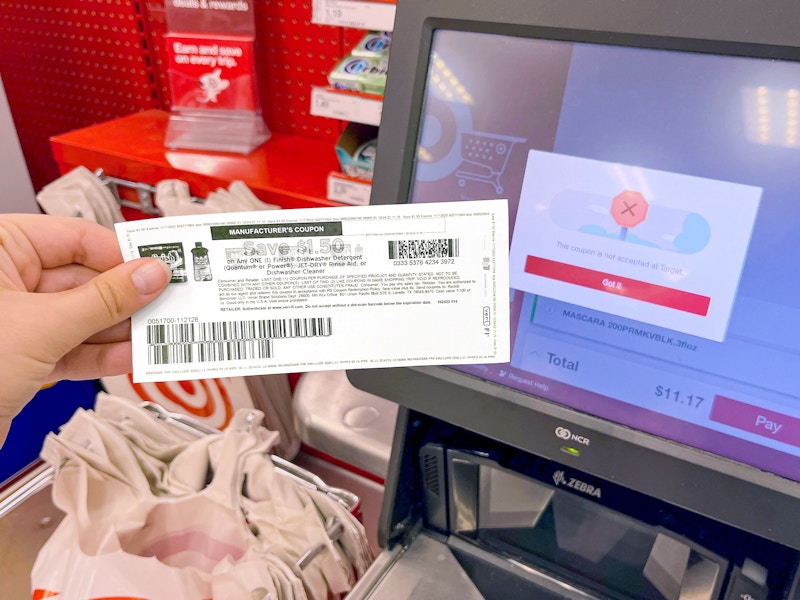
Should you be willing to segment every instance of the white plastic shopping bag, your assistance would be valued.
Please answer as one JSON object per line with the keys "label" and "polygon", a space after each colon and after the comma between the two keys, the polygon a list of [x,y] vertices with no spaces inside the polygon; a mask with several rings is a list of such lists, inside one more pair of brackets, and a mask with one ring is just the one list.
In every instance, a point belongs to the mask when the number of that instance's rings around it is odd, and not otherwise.
{"label": "white plastic shopping bag", "polygon": [[212,428],[223,430],[228,426],[236,411],[245,408],[254,408],[264,413],[264,425],[271,430],[279,432],[280,436],[271,452],[289,460],[296,456],[300,447],[300,438],[294,427],[291,388],[286,375],[269,375],[245,377],[217,378],[183,381],[134,383],[130,374],[102,378],[101,382],[109,394],[129,399],[137,403],[144,402],[156,403],[168,411],[186,415]]}
{"label": "white plastic shopping bag", "polygon": [[349,591],[372,559],[363,528],[342,502],[277,471],[270,454],[279,434],[261,427],[262,413],[254,409],[237,410],[227,430],[202,436],[160,420],[129,399],[99,393],[94,411],[79,410],[57,435],[48,435],[41,455],[55,470],[53,501],[67,515],[40,552],[32,572],[33,598],[75,599],[204,600],[238,598],[280,600],[338,600]]}
{"label": "white plastic shopping bag", "polygon": [[[278,598],[278,586],[303,589],[287,578],[287,572],[265,558],[268,548],[250,529],[239,507],[244,461],[250,454],[265,455],[277,435],[262,428],[252,429],[252,420],[261,418],[252,411],[238,414],[227,432],[203,437],[187,445],[160,468],[154,467],[160,461],[152,456],[141,462],[146,453],[134,450],[135,444],[120,429],[90,411],[78,411],[58,436],[49,436],[41,453],[57,470],[53,488],[54,503],[67,514],[38,555],[32,573],[33,596],[81,600],[108,597],[154,600],[203,600],[226,597],[215,594],[214,589],[249,588],[245,597]],[[173,486],[164,484],[171,470]]]}

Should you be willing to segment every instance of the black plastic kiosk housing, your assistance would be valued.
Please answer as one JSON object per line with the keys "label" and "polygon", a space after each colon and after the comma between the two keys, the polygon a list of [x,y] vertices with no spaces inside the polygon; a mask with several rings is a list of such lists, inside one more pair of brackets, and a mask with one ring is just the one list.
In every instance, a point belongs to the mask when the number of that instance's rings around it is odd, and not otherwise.
{"label": "black plastic kiosk housing", "polygon": [[[796,598],[800,524],[800,259],[796,242],[800,221],[800,4],[789,0],[503,0],[402,0],[398,4],[372,191],[372,204],[507,198],[510,206],[512,351],[510,364],[348,371],[352,384],[402,405],[382,515],[382,544],[409,544],[409,533],[421,529],[450,545],[475,549],[502,571],[510,564],[560,582],[551,597],[675,598]],[[495,581],[478,585],[486,598],[507,589]],[[485,564],[470,571],[490,578]]]}

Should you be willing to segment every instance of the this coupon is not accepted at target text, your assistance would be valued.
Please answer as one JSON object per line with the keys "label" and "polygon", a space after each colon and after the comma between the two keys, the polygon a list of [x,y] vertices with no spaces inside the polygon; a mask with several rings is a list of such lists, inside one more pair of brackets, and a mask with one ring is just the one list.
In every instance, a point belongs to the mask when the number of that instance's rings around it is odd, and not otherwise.
{"label": "this coupon is not accepted at target text", "polygon": [[506,200],[335,207],[175,217],[126,222],[115,226],[125,260],[154,256],[169,264],[173,276],[165,293],[132,317],[134,382],[181,380],[337,369],[508,362],[509,356],[508,261],[508,212]]}

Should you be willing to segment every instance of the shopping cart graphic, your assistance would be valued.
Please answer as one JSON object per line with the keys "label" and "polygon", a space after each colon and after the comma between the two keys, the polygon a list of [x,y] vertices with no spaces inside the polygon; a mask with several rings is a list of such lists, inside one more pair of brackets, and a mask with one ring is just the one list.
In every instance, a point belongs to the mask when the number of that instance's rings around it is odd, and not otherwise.
{"label": "shopping cart graphic", "polygon": [[463,161],[461,168],[456,172],[459,186],[463,187],[467,180],[489,183],[493,185],[498,194],[504,192],[500,180],[514,144],[527,141],[526,139],[489,133],[472,131],[462,133],[461,140],[461,153]]}

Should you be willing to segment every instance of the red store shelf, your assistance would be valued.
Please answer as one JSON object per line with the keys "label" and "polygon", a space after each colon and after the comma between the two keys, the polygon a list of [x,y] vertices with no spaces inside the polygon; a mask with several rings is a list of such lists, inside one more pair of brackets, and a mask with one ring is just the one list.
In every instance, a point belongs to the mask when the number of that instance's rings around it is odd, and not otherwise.
{"label": "red store shelf", "polygon": [[53,154],[62,174],[81,165],[93,171],[101,168],[107,175],[153,185],[162,180],[174,178],[186,181],[195,196],[204,197],[221,186],[227,188],[231,181],[240,180],[246,183],[262,201],[288,208],[342,205],[326,198],[327,174],[340,168],[331,141],[273,132],[271,139],[248,155],[166,149],[163,144],[170,113],[160,110],[147,110],[124,117],[50,137]]}

